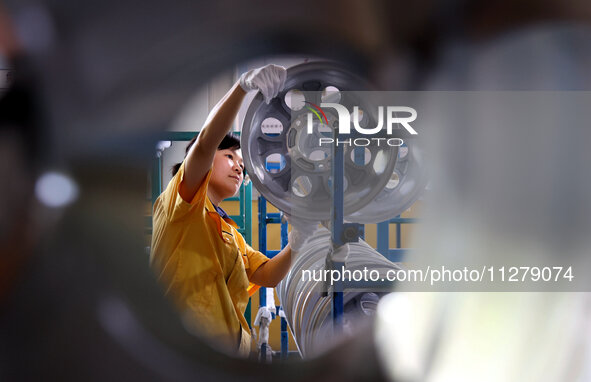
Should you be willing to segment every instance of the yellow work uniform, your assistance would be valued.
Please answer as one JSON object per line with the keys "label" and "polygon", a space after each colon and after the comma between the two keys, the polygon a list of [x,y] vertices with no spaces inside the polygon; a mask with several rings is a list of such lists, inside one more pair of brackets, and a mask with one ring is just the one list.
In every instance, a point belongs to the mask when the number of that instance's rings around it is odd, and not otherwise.
{"label": "yellow work uniform", "polygon": [[153,210],[153,230],[150,262],[166,290],[166,294],[172,296],[182,313],[185,321],[196,328],[216,345],[237,352],[241,355],[249,355],[251,336],[244,314],[249,297],[259,287],[249,283],[249,279],[256,270],[269,259],[261,253],[251,248],[237,230],[234,222],[230,219],[222,219],[207,196],[207,191],[211,170],[189,204],[179,194],[179,187],[184,175],[184,161],[178,172],[155,202]]}

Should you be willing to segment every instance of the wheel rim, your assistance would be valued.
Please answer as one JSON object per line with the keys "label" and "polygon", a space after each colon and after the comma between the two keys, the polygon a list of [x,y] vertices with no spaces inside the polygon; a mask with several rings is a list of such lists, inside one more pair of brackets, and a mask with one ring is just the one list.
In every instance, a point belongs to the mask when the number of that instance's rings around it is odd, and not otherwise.
{"label": "wheel rim", "polygon": [[[316,220],[326,220],[330,218],[331,195],[330,191],[331,161],[331,146],[320,146],[314,143],[337,126],[338,120],[335,113],[326,110],[327,123],[322,125],[311,134],[306,133],[306,109],[298,110],[285,99],[288,92],[299,91],[299,95],[307,102],[318,104],[335,92],[326,92],[326,88],[335,87],[341,96],[340,104],[347,105],[362,101],[350,97],[353,90],[370,90],[369,85],[364,80],[333,63],[315,62],[298,65],[288,69],[285,88],[269,105],[265,104],[260,93],[254,98],[247,112],[243,125],[241,142],[245,165],[255,186],[267,200],[280,209],[298,217]],[[398,148],[389,146],[366,146],[365,158],[360,164],[354,161],[353,146],[344,146],[344,168],[345,172],[344,207],[345,216],[354,213],[372,201],[386,186],[395,167]],[[280,158],[279,170],[268,172],[266,160],[273,155]],[[271,133],[264,130],[264,122],[271,120],[281,128]],[[352,133],[351,138],[360,137]]]}

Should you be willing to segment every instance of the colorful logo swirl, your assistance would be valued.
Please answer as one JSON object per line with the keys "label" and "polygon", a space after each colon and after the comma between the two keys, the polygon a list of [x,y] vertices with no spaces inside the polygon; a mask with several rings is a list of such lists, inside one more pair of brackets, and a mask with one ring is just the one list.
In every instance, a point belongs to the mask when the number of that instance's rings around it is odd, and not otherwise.
{"label": "colorful logo swirl", "polygon": [[[309,110],[317,116],[321,123],[322,122],[323,122],[328,125],[327,117],[326,116],[322,109],[318,106],[310,102],[306,101],[304,102],[307,104],[309,104],[313,106],[316,110],[309,106],[306,106],[308,110]],[[321,114],[324,118],[324,122],[323,120],[320,115]],[[319,111],[320,113],[320,114],[318,113]]]}

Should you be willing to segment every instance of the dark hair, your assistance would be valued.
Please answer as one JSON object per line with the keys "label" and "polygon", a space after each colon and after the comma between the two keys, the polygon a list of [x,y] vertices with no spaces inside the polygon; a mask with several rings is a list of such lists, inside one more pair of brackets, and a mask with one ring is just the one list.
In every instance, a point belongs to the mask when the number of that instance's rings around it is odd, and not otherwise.
{"label": "dark hair", "polygon": [[[217,150],[231,149],[235,150],[240,149],[240,141],[238,137],[231,133],[225,134],[225,136],[219,145],[218,144]],[[197,139],[198,135],[197,135],[190,140],[185,150],[185,158],[188,153],[190,149]],[[175,164],[172,168],[172,176],[174,177],[180,168],[182,162]]]}

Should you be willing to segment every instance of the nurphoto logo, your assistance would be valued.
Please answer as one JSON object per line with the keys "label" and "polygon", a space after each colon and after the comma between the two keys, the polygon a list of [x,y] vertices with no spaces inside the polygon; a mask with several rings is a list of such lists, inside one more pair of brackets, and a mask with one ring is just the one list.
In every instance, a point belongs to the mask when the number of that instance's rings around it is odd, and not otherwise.
{"label": "nurphoto logo", "polygon": [[[351,134],[351,122],[356,132],[365,135],[374,135],[379,133],[385,128],[387,135],[391,135],[403,128],[408,133],[412,135],[419,134],[410,124],[417,119],[417,113],[415,109],[407,106],[379,106],[377,114],[378,118],[376,127],[362,127],[360,121],[362,113],[358,106],[354,106],[352,114],[344,105],[336,103],[322,103],[318,106],[307,101],[307,108],[311,113],[307,113],[307,133],[312,135],[314,128],[313,120],[315,115],[322,124],[328,125],[328,120],[323,108],[331,108],[335,110],[338,116],[338,135]],[[337,145],[364,146],[368,146],[373,142],[379,146],[384,142],[389,146],[402,146],[404,143],[403,139],[398,137],[387,138],[381,137],[366,137],[368,138],[342,139],[337,139]],[[334,138],[322,137],[319,140],[319,145],[334,143]]]}

